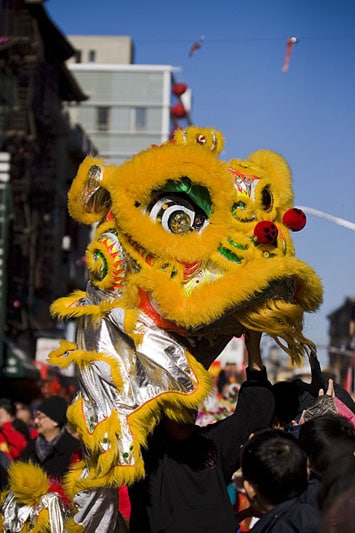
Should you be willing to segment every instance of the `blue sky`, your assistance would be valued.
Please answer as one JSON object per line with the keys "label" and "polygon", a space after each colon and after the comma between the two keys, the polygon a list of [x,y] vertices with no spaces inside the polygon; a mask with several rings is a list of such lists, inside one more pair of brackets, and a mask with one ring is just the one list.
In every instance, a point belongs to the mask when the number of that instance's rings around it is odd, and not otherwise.
{"label": "blue sky", "polygon": [[[52,19],[65,35],[130,35],[135,45],[135,64],[167,64],[182,68],[176,75],[177,80],[188,84],[193,94],[192,121],[202,127],[211,126],[223,132],[225,140],[224,160],[245,156],[259,148],[268,148],[280,153],[287,159],[292,171],[296,206],[308,206],[355,223],[355,0],[223,0],[213,2],[209,0],[182,0],[170,3],[165,0],[100,0],[47,0],[45,6]],[[347,296],[355,296],[355,231],[309,214],[303,231],[293,234],[297,257],[309,263],[321,277],[324,285],[324,303],[319,311],[306,317],[304,333],[319,345],[319,355],[324,367],[327,361],[323,347],[328,345],[328,314],[340,306]],[[281,72],[287,39],[296,35],[300,40],[293,48],[288,72]],[[204,35],[201,47],[189,58],[190,47]]]}

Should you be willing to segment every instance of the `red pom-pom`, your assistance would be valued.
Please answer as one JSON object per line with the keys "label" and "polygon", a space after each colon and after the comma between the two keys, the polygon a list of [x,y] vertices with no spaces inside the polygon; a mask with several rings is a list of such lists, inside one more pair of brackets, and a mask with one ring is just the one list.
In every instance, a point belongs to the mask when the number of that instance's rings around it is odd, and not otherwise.
{"label": "red pom-pom", "polygon": [[271,244],[275,243],[278,235],[278,229],[276,225],[272,222],[268,221],[262,221],[257,223],[254,229],[254,235],[257,240],[259,244]]}
{"label": "red pom-pom", "polygon": [[284,225],[292,231],[299,231],[303,229],[306,224],[306,216],[304,212],[300,209],[296,208],[291,208],[284,213],[283,217],[283,221]]}

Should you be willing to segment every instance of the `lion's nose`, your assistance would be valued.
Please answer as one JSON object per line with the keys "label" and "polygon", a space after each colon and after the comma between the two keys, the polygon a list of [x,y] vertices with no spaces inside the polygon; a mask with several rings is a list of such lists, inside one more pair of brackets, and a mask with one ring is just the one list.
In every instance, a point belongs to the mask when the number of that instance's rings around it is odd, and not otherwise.
{"label": "lion's nose", "polygon": [[270,221],[260,221],[255,225],[254,230],[254,236],[259,244],[275,244],[277,240],[278,234],[278,230],[277,225]]}

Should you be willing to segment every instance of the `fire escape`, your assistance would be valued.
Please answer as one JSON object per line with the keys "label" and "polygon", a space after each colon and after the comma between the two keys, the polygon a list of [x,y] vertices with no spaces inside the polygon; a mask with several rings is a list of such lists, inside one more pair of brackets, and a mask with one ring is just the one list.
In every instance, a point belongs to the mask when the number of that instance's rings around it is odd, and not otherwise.
{"label": "fire escape", "polygon": [[[22,0],[4,0],[0,12],[0,151],[9,155],[9,181],[5,188],[12,203],[12,217],[8,220],[7,237],[7,270],[0,302],[4,318],[0,334],[0,342],[12,347],[10,352],[23,351],[31,360],[35,358],[37,338],[44,332],[55,331],[58,326],[50,317],[49,306],[54,299],[66,294],[70,276],[68,254],[62,246],[63,239],[75,241],[67,232],[73,231],[67,211],[67,190],[78,166],[86,154],[79,149],[74,153],[68,144],[73,131],[62,109],[63,101],[79,101],[87,99],[65,66],[65,61],[74,54],[74,49],[51,21],[42,5]],[[10,360],[5,354],[5,368],[0,356],[0,374],[12,378]]]}

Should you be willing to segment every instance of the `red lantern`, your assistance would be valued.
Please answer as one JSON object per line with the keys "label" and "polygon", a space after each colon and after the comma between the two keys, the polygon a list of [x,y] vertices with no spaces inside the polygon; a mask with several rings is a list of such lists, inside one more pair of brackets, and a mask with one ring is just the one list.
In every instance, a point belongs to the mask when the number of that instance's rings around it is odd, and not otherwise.
{"label": "red lantern", "polygon": [[186,117],[187,113],[185,108],[183,104],[175,104],[171,109],[171,114],[176,118],[182,118]]}
{"label": "red lantern", "polygon": [[181,83],[175,83],[172,88],[172,91],[174,95],[178,97],[185,93],[188,87],[185,83]]}
{"label": "red lantern", "polygon": [[283,218],[283,222],[286,227],[292,231],[299,231],[303,229],[306,224],[306,216],[304,212],[300,209],[296,208],[291,208],[284,213]]}

